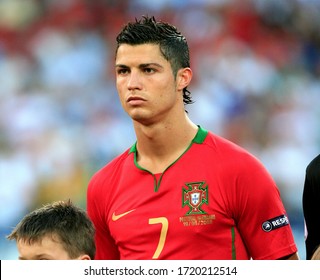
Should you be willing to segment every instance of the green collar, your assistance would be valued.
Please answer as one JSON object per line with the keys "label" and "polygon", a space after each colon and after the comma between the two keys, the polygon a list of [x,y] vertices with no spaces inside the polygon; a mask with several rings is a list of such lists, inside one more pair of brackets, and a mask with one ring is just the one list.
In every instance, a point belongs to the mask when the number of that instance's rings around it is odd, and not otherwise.
{"label": "green collar", "polygon": [[[206,137],[208,133],[208,131],[203,128],[199,125],[198,126],[198,131],[194,138],[193,137],[192,143],[202,144]],[[137,151],[136,145],[137,143],[136,141],[131,147],[129,151],[129,153],[136,153]]]}

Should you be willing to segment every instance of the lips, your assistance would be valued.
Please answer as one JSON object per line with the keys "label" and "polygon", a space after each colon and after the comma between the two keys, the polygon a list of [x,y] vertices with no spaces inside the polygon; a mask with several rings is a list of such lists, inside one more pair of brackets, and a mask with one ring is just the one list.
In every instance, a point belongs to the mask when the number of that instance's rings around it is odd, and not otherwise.
{"label": "lips", "polygon": [[145,101],[142,97],[134,96],[130,96],[127,100],[127,102],[134,101]]}
{"label": "lips", "polygon": [[137,96],[131,96],[127,99],[127,103],[133,106],[141,105],[142,103],[146,101],[144,98]]}

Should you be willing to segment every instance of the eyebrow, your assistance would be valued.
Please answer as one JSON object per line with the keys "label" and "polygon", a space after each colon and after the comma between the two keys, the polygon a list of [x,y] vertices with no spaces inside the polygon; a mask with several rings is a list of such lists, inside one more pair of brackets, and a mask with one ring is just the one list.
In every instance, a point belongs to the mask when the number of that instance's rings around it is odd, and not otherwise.
{"label": "eyebrow", "polygon": [[[42,258],[47,258],[47,259],[51,258],[51,256],[46,254],[41,254],[33,256],[33,258],[31,258],[36,260]],[[27,260],[29,259],[22,257],[20,255],[18,259],[21,260]]]}
{"label": "eyebrow", "polygon": [[[153,66],[160,68],[164,69],[162,68],[165,68],[161,65],[157,63],[152,63],[153,62],[149,63],[144,63],[139,65],[139,68],[144,68],[148,67]],[[122,64],[116,64],[115,67],[118,68],[130,68],[129,66]]]}

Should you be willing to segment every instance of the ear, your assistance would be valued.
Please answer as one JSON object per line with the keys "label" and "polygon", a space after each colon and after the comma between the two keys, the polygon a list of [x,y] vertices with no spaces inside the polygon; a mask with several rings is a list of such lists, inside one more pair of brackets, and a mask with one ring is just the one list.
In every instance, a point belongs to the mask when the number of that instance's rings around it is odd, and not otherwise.
{"label": "ear", "polygon": [[91,260],[90,256],[86,254],[84,255],[80,255],[78,258],[78,260]]}
{"label": "ear", "polygon": [[190,84],[193,74],[191,68],[187,67],[185,68],[179,69],[177,73],[177,79],[176,77],[177,85],[177,90],[182,90]]}

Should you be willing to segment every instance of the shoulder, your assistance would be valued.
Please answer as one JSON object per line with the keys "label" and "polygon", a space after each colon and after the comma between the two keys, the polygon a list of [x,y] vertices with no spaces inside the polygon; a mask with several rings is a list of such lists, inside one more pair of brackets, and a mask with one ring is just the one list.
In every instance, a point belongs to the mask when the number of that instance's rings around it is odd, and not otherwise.
{"label": "shoulder", "polygon": [[205,143],[211,146],[212,148],[221,149],[232,152],[238,153],[250,153],[242,147],[235,143],[219,135],[212,133],[214,132],[209,131],[207,136],[205,140]]}
{"label": "shoulder", "polygon": [[208,135],[205,141],[208,146],[215,151],[215,152],[222,160],[230,159],[230,161],[238,164],[240,162],[244,163],[243,162],[244,159],[247,163],[247,161],[261,165],[261,163],[259,159],[249,151],[248,150],[233,142],[221,136],[215,134],[211,132],[208,132]]}
{"label": "shoulder", "polygon": [[215,170],[224,176],[225,180],[229,180],[226,178],[235,178],[237,180],[245,183],[249,181],[255,181],[261,184],[275,184],[273,179],[270,173],[260,159],[248,150],[229,140],[213,133],[209,132],[204,142],[208,146],[203,153],[206,158],[211,158],[210,160],[215,167]]}
{"label": "shoulder", "polygon": [[89,182],[89,189],[91,188],[95,188],[99,186],[103,185],[108,181],[112,179],[121,169],[125,162],[131,154],[133,157],[133,155],[134,154],[130,153],[130,149],[127,149],[127,150],[112,160],[96,172],[94,173]]}

